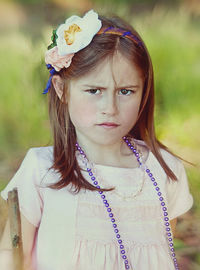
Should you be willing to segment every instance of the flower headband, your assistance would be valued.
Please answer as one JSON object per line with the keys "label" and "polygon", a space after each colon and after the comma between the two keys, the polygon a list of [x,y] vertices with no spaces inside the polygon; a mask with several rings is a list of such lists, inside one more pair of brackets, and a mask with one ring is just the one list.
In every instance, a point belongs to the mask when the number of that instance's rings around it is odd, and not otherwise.
{"label": "flower headband", "polygon": [[74,54],[89,45],[96,34],[115,34],[120,36],[127,37],[137,44],[137,45],[142,46],[142,42],[134,35],[129,31],[125,31],[121,29],[113,27],[109,27],[104,29],[100,27],[102,27],[102,22],[98,18],[98,14],[92,10],[91,10],[85,14],[83,18],[76,16],[72,16],[65,21],[65,23],[60,25],[57,30],[53,30],[53,34],[51,38],[52,42],[48,47],[48,49],[45,54],[45,62],[47,67],[50,71],[50,76],[45,89],[44,88],[43,94],[47,94],[51,86],[52,77],[56,74],[63,68],[68,68],[70,65]]}

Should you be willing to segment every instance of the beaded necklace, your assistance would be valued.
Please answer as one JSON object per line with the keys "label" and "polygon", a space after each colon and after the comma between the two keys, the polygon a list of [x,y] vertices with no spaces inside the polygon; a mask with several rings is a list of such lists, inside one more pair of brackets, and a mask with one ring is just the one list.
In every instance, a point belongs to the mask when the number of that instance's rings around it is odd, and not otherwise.
{"label": "beaded necklace", "polygon": [[[180,270],[178,265],[174,248],[173,240],[169,221],[166,204],[165,203],[161,193],[158,184],[155,179],[149,168],[144,164],[139,152],[136,147],[134,143],[134,145],[129,141],[128,137],[124,136],[123,139],[135,156],[138,162],[141,169],[141,170],[145,171],[152,182],[155,189],[159,198],[160,203],[162,208],[164,219],[164,224],[166,228],[166,236],[169,243],[169,248],[173,262],[174,262],[174,266],[176,270]],[[119,244],[121,256],[124,261],[125,267],[125,269],[130,269],[130,267],[126,254],[125,248],[122,241],[115,218],[111,208],[103,191],[98,191],[103,202],[106,208],[113,227],[115,232],[118,244]],[[85,153],[79,145],[80,144],[76,143],[76,147],[77,149],[84,159],[84,162],[87,169],[88,174],[91,179],[94,186],[99,189],[101,188],[95,176],[94,175],[91,167]]]}
{"label": "beaded necklace", "polygon": [[[139,188],[135,191],[131,191],[129,187],[129,193],[128,195],[124,195],[123,192],[119,191],[119,189],[115,187],[115,189],[111,191],[110,190],[110,194],[113,194],[119,198],[124,201],[131,201],[142,192],[144,186],[145,180],[145,171],[143,171],[142,174],[143,174],[141,178],[139,183],[138,184]],[[104,184],[104,180],[102,176],[100,175],[95,166],[96,165],[91,162],[88,162],[88,167],[90,167],[92,171],[96,178],[96,180],[103,184]],[[84,157],[79,153],[79,157],[84,165],[85,165]]]}

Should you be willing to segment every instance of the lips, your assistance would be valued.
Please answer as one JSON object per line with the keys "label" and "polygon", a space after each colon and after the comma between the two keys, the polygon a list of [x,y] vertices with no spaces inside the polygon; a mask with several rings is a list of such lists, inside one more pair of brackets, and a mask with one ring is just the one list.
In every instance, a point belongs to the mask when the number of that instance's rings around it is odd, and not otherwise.
{"label": "lips", "polygon": [[100,126],[107,128],[114,128],[120,126],[116,123],[112,122],[105,122],[97,125]]}

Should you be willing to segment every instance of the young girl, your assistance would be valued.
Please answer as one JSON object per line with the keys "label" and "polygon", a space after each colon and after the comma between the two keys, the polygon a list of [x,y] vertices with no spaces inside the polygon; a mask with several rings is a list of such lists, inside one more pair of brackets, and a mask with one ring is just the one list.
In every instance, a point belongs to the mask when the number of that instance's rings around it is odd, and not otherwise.
{"label": "young girl", "polygon": [[[68,19],[53,32],[52,43],[48,48],[45,58],[47,66],[50,71],[50,77],[44,93],[49,93],[49,112],[54,138],[54,147],[43,147],[30,149],[16,174],[1,194],[6,201],[8,191],[18,188],[22,225],[22,231],[25,269],[48,270],[120,270],[125,269],[148,270],[170,270],[179,268],[173,244],[173,238],[177,218],[192,207],[193,199],[189,191],[187,178],[182,162],[156,139],[153,120],[154,104],[154,84],[152,63],[144,43],[138,33],[128,24],[119,18],[107,18],[99,16],[92,9],[82,18],[74,15]],[[0,261],[6,270],[12,269],[11,245],[9,239],[9,223],[7,223],[1,243],[1,257]]]}

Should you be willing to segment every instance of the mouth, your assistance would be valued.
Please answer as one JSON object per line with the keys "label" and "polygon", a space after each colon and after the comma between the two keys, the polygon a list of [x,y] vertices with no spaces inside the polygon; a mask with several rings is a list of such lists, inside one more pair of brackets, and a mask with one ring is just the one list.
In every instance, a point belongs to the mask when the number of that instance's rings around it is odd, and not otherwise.
{"label": "mouth", "polygon": [[117,123],[111,122],[105,122],[97,125],[105,128],[115,128],[119,126]]}

